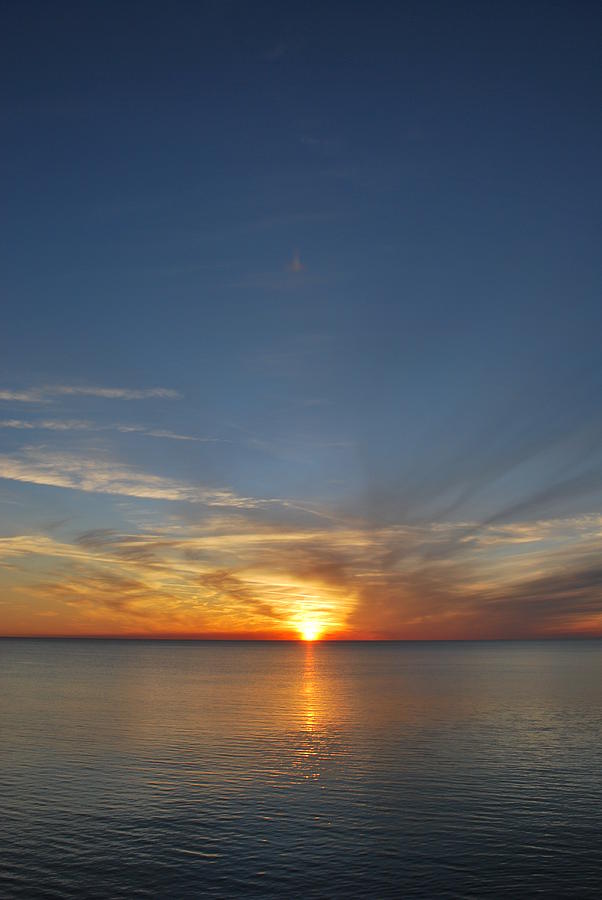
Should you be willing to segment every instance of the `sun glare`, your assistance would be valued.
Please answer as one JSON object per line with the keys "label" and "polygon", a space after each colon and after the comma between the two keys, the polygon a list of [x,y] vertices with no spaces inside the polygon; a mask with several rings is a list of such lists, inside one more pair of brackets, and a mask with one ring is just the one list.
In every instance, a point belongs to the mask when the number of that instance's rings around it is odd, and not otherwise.
{"label": "sun glare", "polygon": [[314,622],[305,622],[300,625],[299,629],[302,639],[306,641],[313,641],[319,638],[320,632],[321,630],[319,625]]}

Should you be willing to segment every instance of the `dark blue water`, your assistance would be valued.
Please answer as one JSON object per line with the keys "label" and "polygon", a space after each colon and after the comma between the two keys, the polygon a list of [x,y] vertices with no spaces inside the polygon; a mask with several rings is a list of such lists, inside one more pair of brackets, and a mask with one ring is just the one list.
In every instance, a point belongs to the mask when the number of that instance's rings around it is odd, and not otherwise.
{"label": "dark blue water", "polygon": [[602,885],[602,642],[403,644],[204,643],[0,640],[0,896],[9,897],[432,897],[599,896]]}

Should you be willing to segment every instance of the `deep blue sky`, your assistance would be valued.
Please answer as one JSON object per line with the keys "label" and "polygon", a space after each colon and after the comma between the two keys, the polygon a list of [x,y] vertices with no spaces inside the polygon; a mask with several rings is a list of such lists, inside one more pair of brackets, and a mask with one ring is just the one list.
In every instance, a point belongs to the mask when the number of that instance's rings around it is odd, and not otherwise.
{"label": "deep blue sky", "polygon": [[[82,467],[148,475],[260,502],[236,507],[278,528],[284,518],[302,531],[319,506],[320,521],[355,523],[370,537],[386,528],[469,528],[464,544],[492,527],[564,520],[561,554],[575,521],[598,521],[602,494],[602,305],[600,301],[600,5],[592,2],[452,3],[86,3],[4,2],[0,58],[2,219],[0,402],[4,535],[38,535],[57,520],[68,544],[99,528],[137,534],[150,516],[157,529],[175,517],[192,524],[212,519],[202,500],[132,499],[120,484],[82,483]],[[358,619],[363,630],[385,618],[390,633],[402,634],[407,612],[386,594],[379,614]],[[399,533],[380,564],[397,599],[402,551]],[[346,591],[366,607],[357,579],[369,577],[337,557]],[[455,536],[434,554],[460,566]],[[420,548],[420,577],[431,577],[433,549]],[[586,561],[569,563],[591,575],[596,524]],[[528,577],[539,578],[547,569],[538,556]],[[138,396],[158,387],[179,395]],[[600,598],[600,578],[586,596]]]}

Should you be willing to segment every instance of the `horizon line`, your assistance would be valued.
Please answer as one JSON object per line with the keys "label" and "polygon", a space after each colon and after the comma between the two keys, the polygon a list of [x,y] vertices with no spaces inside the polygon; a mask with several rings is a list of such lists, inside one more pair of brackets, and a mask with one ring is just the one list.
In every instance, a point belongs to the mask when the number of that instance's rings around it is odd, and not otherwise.
{"label": "horizon line", "polygon": [[110,641],[200,643],[282,643],[301,644],[364,643],[414,643],[418,644],[431,643],[480,643],[529,642],[580,641],[602,640],[602,635],[564,635],[542,636],[500,637],[432,638],[320,638],[308,640],[301,637],[279,638],[217,637],[199,637],[124,635],[0,635],[0,640],[5,640]]}

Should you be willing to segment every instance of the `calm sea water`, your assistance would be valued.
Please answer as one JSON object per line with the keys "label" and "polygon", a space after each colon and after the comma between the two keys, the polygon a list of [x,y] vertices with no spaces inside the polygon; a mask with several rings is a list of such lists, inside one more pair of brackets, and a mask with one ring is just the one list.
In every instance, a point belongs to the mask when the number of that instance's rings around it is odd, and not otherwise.
{"label": "calm sea water", "polygon": [[0,897],[372,897],[599,896],[602,889],[602,642],[403,644],[334,644],[0,640]]}

